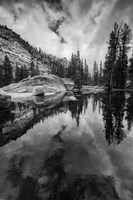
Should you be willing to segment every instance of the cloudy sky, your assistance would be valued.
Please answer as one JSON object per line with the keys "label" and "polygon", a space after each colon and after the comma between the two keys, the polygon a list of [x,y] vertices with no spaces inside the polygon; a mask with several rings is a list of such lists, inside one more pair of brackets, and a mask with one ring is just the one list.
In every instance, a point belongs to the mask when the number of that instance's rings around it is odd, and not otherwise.
{"label": "cloudy sky", "polygon": [[133,29],[133,0],[0,0],[0,23],[8,26],[21,35],[21,37],[29,41],[33,45],[42,48],[46,53],[50,53],[60,57],[65,57],[70,58],[71,54],[76,52],[78,48],[79,48],[83,57],[87,59],[90,69],[95,59],[96,61],[104,60],[107,48],[107,43],[109,35],[115,21],[119,23],[123,21],[129,24]]}

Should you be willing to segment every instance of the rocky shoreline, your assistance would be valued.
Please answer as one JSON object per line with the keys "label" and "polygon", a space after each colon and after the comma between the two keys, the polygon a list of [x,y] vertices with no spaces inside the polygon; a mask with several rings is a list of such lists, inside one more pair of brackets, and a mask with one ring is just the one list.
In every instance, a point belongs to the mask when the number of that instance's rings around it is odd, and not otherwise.
{"label": "rocky shoreline", "polygon": [[[38,98],[34,98],[34,96],[39,96],[41,95],[47,97],[45,96],[50,96],[54,98],[59,93],[65,93],[69,91],[73,91],[74,92],[73,89],[75,84],[74,83],[71,79],[65,78],[60,78],[54,75],[50,74],[43,74],[45,75],[33,76],[35,77],[30,77],[21,81],[20,82],[11,84],[0,89],[0,109],[6,109],[10,107],[10,105],[11,101],[20,102],[25,102],[31,100],[33,101]],[[95,93],[104,91],[104,89],[103,87],[93,86],[82,86],[81,91],[82,94]],[[73,98],[71,96],[71,99],[74,99],[74,93],[73,95],[72,94]],[[70,99],[67,96],[68,100]]]}
{"label": "rocky shoreline", "polygon": [[1,102],[0,108],[7,108],[10,106],[10,102],[18,99],[25,99],[32,98],[33,100],[33,96],[43,95],[47,96],[47,94],[55,94],[61,92],[66,92],[72,90],[74,86],[74,82],[72,80],[68,79],[62,79],[54,75],[50,74],[46,74],[38,76],[30,77],[21,81],[20,82],[11,84],[0,89],[0,104]]}

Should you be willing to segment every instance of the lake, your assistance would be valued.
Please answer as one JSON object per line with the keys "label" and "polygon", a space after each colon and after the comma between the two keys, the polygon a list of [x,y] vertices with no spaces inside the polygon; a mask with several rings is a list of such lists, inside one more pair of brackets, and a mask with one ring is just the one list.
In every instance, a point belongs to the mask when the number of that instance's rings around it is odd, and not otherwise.
{"label": "lake", "polygon": [[77,100],[74,100],[71,95],[59,94],[51,98],[45,98],[37,97],[33,101],[29,99],[23,102],[19,101],[11,104],[11,109],[8,111],[0,111],[0,119],[1,121],[0,130],[0,200],[114,200],[118,199],[125,200],[133,200],[133,132],[132,128],[133,124],[133,93],[116,92],[111,94],[101,93],[83,95],[79,94],[75,96]]}

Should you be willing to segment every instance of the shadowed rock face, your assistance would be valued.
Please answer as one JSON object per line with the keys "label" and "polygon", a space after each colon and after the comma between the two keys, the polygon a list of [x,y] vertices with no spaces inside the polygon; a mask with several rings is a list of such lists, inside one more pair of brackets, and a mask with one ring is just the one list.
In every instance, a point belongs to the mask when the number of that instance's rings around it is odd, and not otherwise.
{"label": "shadowed rock face", "polygon": [[9,108],[11,100],[11,96],[10,96],[4,92],[4,91],[0,89],[0,109],[4,109]]}
{"label": "shadowed rock face", "polygon": [[17,83],[11,84],[9,86],[3,87],[3,90],[7,92],[21,93],[22,92],[32,93],[35,86],[43,86],[42,89],[44,93],[55,92],[59,92],[66,91],[66,88],[62,79],[54,75],[52,75],[44,74],[46,75],[36,76],[29,78],[23,80]]}

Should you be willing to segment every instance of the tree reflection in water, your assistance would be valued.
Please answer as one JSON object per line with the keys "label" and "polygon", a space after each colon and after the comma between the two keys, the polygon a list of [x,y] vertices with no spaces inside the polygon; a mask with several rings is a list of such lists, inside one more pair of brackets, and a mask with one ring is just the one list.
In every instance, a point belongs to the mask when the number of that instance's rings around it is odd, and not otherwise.
{"label": "tree reflection in water", "polygon": [[104,124],[105,130],[105,136],[108,143],[110,146],[113,142],[113,144],[120,144],[122,140],[126,137],[126,133],[124,131],[124,127],[123,122],[124,114],[126,103],[125,93],[121,92],[114,92],[112,93],[108,93],[103,95],[102,103],[103,113],[103,119],[105,126]]}
{"label": "tree reflection in water", "polygon": [[[70,111],[72,119],[75,119],[78,127],[80,126],[80,121],[83,115],[89,116],[89,110],[87,114],[86,113],[88,107],[89,101],[91,101],[93,113],[97,111],[100,115],[101,110],[103,114],[104,128],[105,136],[107,141],[109,145],[114,144],[120,144],[121,142],[127,135],[124,130],[125,129],[124,125],[124,120],[126,120],[128,125],[128,131],[131,131],[133,123],[133,93],[129,93],[125,94],[124,92],[115,92],[111,93],[101,93],[82,95],[76,95],[77,101],[72,101],[64,102],[62,101],[53,107],[47,109],[47,108],[30,104],[19,103],[11,104],[11,111],[2,112],[0,116],[1,121],[0,130],[0,147],[7,143],[11,140],[14,140],[26,133],[30,129],[32,128],[41,121],[43,122],[50,116],[52,117],[61,113],[65,113],[68,111]],[[26,113],[30,113],[32,115],[25,121],[24,117]],[[3,134],[2,132],[5,128],[6,134]],[[16,123],[16,118],[18,123]]]}
{"label": "tree reflection in water", "polygon": [[126,118],[125,118],[127,121],[128,126],[128,130],[131,131],[133,124],[133,93],[128,93],[127,95],[126,110]]}

